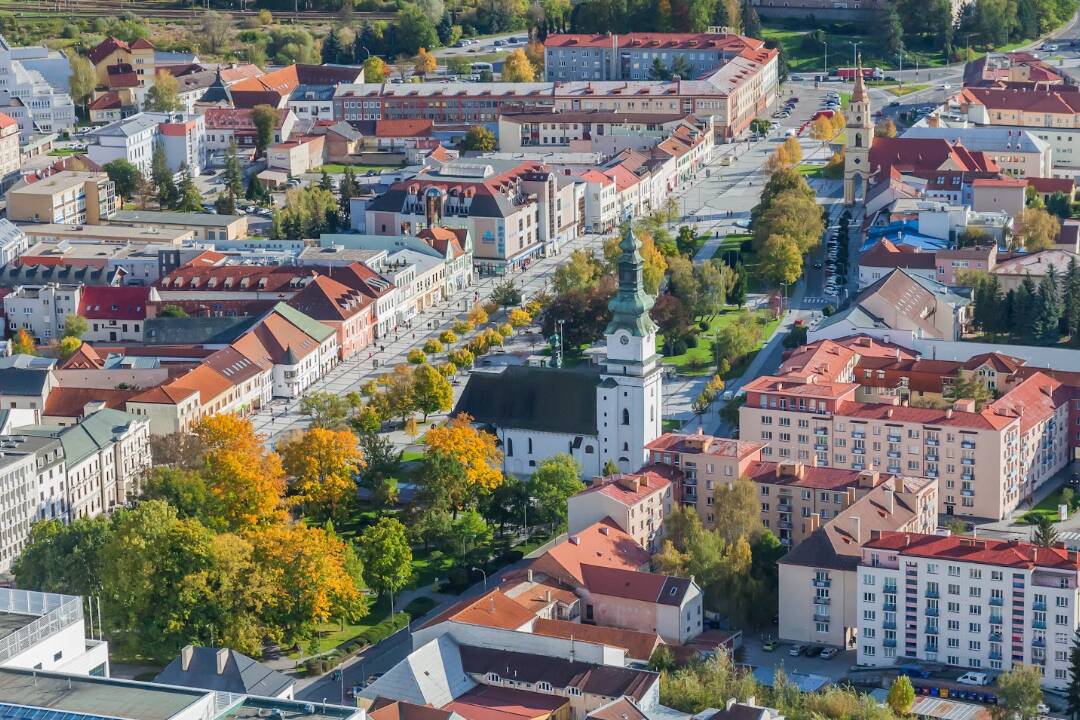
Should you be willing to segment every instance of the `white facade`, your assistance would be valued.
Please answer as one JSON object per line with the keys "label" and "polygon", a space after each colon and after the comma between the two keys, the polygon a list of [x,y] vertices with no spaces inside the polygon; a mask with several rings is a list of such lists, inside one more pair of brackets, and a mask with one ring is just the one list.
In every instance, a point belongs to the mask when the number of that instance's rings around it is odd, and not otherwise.
{"label": "white facade", "polygon": [[59,285],[51,283],[43,286],[19,286],[3,298],[4,311],[8,321],[9,334],[13,335],[19,330],[24,329],[40,342],[47,342],[61,338],[65,320],[68,315],[77,315],[81,297],[81,287],[77,285]]}
{"label": "white facade", "polygon": [[87,155],[100,166],[117,159],[126,160],[136,166],[145,177],[150,175],[154,148],[159,142],[164,150],[167,165],[174,173],[179,172],[182,166],[187,166],[193,175],[197,175],[206,164],[207,145],[205,120],[203,116],[149,112],[136,114],[101,127],[87,135],[88,147]]}
{"label": "white facade", "polygon": [[36,669],[47,671],[60,671],[77,675],[109,676],[108,642],[93,640],[87,637],[83,613],[83,597],[5,588],[0,588],[0,613],[11,619],[18,618],[25,620],[25,624],[17,629],[8,630],[0,639],[0,666],[7,668]]}
{"label": "white facade", "polygon": [[[1046,566],[1003,566],[978,562],[962,562],[949,557],[920,557],[889,549],[875,549],[872,542],[864,551],[859,573],[859,625],[858,664],[877,666],[894,664],[896,657],[904,656],[982,671],[1005,671],[1017,664],[1034,665],[1042,669],[1044,686],[1058,690],[1066,689],[1069,677],[1068,653],[1074,633],[1079,625],[1077,570]],[[960,537],[956,541],[970,543],[972,557],[984,541]],[[897,613],[909,615],[909,620],[898,622]],[[1076,552],[1069,552],[1075,566]]]}
{"label": "white facade", "polygon": [[[66,88],[57,88],[50,84],[45,74],[57,80],[62,74],[59,59],[45,58],[30,58],[26,64],[19,58],[27,48],[13,48],[0,36],[0,110],[18,121],[21,139],[25,143],[32,135],[39,134],[59,133],[70,129],[76,122],[75,106]],[[41,66],[44,61],[49,61],[50,68]],[[33,67],[44,69],[46,74]]]}
{"label": "white facade", "polygon": [[18,454],[9,454],[5,452],[4,444],[0,441],[0,506],[4,511],[4,521],[0,531],[0,573],[10,572],[11,565],[25,546],[31,523],[36,517],[37,476],[34,453]]}
{"label": "white facade", "polygon": [[29,239],[23,231],[6,219],[0,219],[0,265],[11,263],[28,250],[30,245]]}
{"label": "white facade", "polygon": [[660,436],[662,421],[662,372],[655,349],[656,336],[654,327],[645,336],[635,336],[623,328],[607,335],[607,367],[598,390],[598,427],[600,455],[605,459],[614,459],[621,472],[634,472],[649,460],[646,445]]}

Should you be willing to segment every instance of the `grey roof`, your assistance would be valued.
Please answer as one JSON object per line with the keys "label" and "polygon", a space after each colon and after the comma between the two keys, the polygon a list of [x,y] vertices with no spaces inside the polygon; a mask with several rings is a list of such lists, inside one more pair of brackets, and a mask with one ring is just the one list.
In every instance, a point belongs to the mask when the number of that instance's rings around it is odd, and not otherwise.
{"label": "grey roof", "polygon": [[367,698],[381,697],[440,708],[477,685],[466,673],[462,665],[460,645],[448,635],[443,635],[413,651],[363,691],[360,696]]}
{"label": "grey roof", "polygon": [[988,151],[986,152],[1011,150],[1021,152],[1042,152],[1050,148],[1050,144],[1027,131],[1008,128],[986,127],[956,128],[942,127],[913,127],[904,132],[901,137],[920,139],[943,139],[953,142],[959,140],[964,147],[973,152]]}
{"label": "grey roof", "polygon": [[105,137],[129,137],[155,127],[169,119],[169,115],[165,113],[149,112],[143,112],[115,121],[93,131],[87,135],[88,138]]}
{"label": "grey roof", "polygon": [[150,318],[145,321],[144,330],[144,342],[149,345],[218,344],[225,345],[234,341],[255,324],[259,318],[256,314],[247,316],[231,316],[172,318]]}
{"label": "grey roof", "polygon": [[332,131],[337,134],[349,140],[353,141],[362,139],[362,134],[354,128],[347,122],[343,121],[339,121],[328,127],[328,131]]}
{"label": "grey roof", "polygon": [[0,372],[0,395],[11,396],[18,396],[39,397],[44,394],[50,372],[49,369],[12,367]]}
{"label": "grey roof", "polygon": [[245,216],[235,215],[225,215],[206,213],[165,212],[161,211],[132,211],[122,210],[115,213],[110,220],[113,224],[134,223],[159,224],[217,227],[232,223]]}
{"label": "grey roof", "polygon": [[178,656],[155,678],[154,682],[167,685],[200,688],[217,691],[275,697],[294,684],[291,678],[266,666],[243,654],[227,648],[219,650],[228,654],[223,673],[217,673],[217,657],[219,649],[210,647],[194,647],[187,670],[183,669],[182,656]]}
{"label": "grey roof", "polygon": [[473,371],[453,413],[467,413],[477,422],[500,427],[593,436],[597,434],[596,389],[601,379],[597,372],[586,370],[575,370],[522,366],[509,366],[499,371]]}
{"label": "grey roof", "polygon": [[111,285],[117,271],[83,266],[59,265],[21,265],[14,262],[0,266],[0,287],[14,287],[18,285],[51,283],[92,285],[94,286]]}
{"label": "grey roof", "polygon": [[42,357],[24,354],[16,354],[11,356],[0,358],[0,369],[18,368],[31,369],[48,369],[53,367],[57,364],[56,358]]}
{"label": "grey roof", "polygon": [[88,415],[80,422],[74,426],[36,425],[21,429],[21,433],[37,437],[58,438],[63,446],[65,457],[70,465],[81,461],[93,453],[106,448],[118,439],[130,427],[131,423],[141,421],[137,416],[124,412],[106,408]]}

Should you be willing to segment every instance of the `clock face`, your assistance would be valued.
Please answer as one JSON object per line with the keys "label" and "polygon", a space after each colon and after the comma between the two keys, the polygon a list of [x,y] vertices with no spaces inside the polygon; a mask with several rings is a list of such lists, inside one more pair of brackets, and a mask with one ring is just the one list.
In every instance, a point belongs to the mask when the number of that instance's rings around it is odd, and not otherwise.
{"label": "clock face", "polygon": [[628,345],[629,343],[629,336],[624,334],[623,333],[620,337],[619,342],[623,345]]}

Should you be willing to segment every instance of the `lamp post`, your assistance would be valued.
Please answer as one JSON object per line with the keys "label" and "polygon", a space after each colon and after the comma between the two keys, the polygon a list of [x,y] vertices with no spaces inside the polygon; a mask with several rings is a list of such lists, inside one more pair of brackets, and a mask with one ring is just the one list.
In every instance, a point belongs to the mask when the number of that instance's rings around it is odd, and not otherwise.
{"label": "lamp post", "polygon": [[823,40],[824,50],[824,75],[827,79],[829,73],[828,72],[828,44],[827,40]]}
{"label": "lamp post", "polygon": [[487,573],[481,568],[473,566],[470,570],[481,572],[483,576],[483,586],[485,593],[486,591],[487,577]]}
{"label": "lamp post", "polygon": [[853,48],[853,67],[857,68],[858,64],[857,51],[857,47],[863,43],[863,41],[849,41]]}
{"label": "lamp post", "polygon": [[902,50],[898,52],[899,58],[899,73],[898,77],[899,81],[899,86],[902,87],[903,85],[902,69],[903,56],[903,52]]}

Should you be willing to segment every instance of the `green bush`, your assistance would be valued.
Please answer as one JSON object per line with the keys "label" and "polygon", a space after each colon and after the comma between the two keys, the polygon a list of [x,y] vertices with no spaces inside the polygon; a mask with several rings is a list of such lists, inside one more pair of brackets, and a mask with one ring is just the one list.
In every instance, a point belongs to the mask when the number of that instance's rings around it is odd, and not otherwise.
{"label": "green bush", "polygon": [[363,635],[364,639],[370,644],[375,644],[385,639],[407,625],[410,619],[408,613],[404,612],[397,612],[391,617],[389,617],[368,629]]}
{"label": "green bush", "polygon": [[695,334],[689,334],[684,340],[685,345],[689,349],[696,348],[699,343],[699,337]]}

